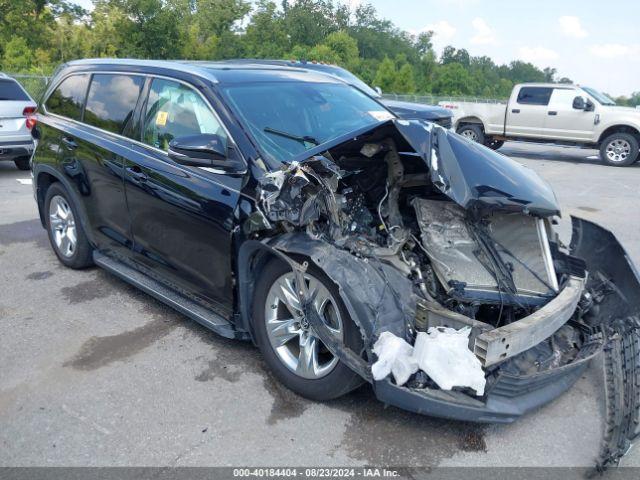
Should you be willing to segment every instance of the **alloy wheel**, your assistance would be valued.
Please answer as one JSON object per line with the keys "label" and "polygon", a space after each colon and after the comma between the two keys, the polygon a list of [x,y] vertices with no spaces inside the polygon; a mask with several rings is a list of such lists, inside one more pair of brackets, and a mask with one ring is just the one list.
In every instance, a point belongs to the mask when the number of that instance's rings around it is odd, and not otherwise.
{"label": "alloy wheel", "polygon": [[[269,289],[265,304],[265,319],[267,336],[272,347],[281,362],[296,375],[306,379],[318,379],[330,373],[338,363],[338,359],[332,354],[315,334],[305,317],[297,291],[294,272],[289,272],[280,276]],[[343,334],[343,322],[336,301],[326,287],[316,278],[309,274],[305,274],[309,295],[314,297],[313,305],[331,333],[342,340]]]}
{"label": "alloy wheel", "polygon": [[475,142],[479,141],[478,140],[478,135],[472,130],[466,129],[468,130],[463,130],[461,133],[462,136]]}
{"label": "alloy wheel", "polygon": [[631,146],[629,142],[623,139],[613,139],[606,147],[606,155],[608,159],[612,162],[623,162],[627,159],[630,154],[631,150]]}
{"label": "alloy wheel", "polygon": [[69,258],[75,253],[77,246],[77,235],[74,215],[66,199],[60,195],[56,195],[51,198],[49,206],[49,223],[52,236],[59,253],[65,257]]}

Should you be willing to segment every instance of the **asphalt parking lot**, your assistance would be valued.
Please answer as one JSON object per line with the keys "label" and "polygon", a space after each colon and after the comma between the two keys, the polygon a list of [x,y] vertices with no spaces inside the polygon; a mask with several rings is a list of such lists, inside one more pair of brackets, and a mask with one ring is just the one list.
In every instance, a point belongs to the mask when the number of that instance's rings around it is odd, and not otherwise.
{"label": "asphalt parking lot", "polygon": [[[428,418],[381,406],[366,386],[342,399],[325,404],[312,403],[286,390],[271,377],[257,350],[248,344],[224,340],[101,270],[72,271],[62,267],[49,247],[46,234],[39,224],[31,186],[18,182],[30,176],[6,161],[0,165],[0,466],[244,466],[249,465],[336,466],[361,465],[398,466],[590,466],[597,454],[602,433],[603,397],[600,368],[595,363],[566,395],[511,425],[485,426]],[[508,144],[500,150],[537,171],[553,185],[566,215],[560,229],[568,242],[568,214],[593,220],[612,230],[640,266],[640,163],[628,168],[606,167],[594,158],[595,151]],[[622,464],[640,466],[640,448],[634,449]]]}

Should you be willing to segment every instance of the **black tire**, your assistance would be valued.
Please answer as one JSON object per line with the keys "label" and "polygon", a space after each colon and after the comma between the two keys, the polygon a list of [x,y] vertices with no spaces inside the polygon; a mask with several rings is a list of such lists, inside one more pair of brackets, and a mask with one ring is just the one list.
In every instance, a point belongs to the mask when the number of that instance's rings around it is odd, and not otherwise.
{"label": "black tire", "polygon": [[485,143],[486,144],[484,145],[493,150],[497,150],[500,148],[504,145],[504,141],[500,140],[494,140],[490,138],[488,138]]}
{"label": "black tire", "polygon": [[15,158],[14,162],[17,168],[24,171],[30,170],[30,157],[26,156],[23,157]]}
{"label": "black tire", "polygon": [[[45,196],[44,207],[44,213],[47,231],[51,245],[57,257],[64,265],[73,269],[83,269],[93,265],[92,248],[82,227],[77,208],[67,191],[59,182],[54,182],[48,189]],[[55,241],[50,219],[49,210],[52,199],[57,196],[64,197],[72,212],[75,220],[76,238],[76,246],[72,254],[69,256],[64,255],[59,249]]]}
{"label": "black tire", "polygon": [[[363,379],[340,361],[335,366],[329,373],[319,379],[309,379],[303,378],[292,372],[282,361],[275,352],[268,338],[265,319],[265,305],[269,289],[279,277],[291,271],[290,267],[282,261],[274,259],[265,266],[257,280],[254,295],[252,320],[255,340],[267,364],[278,380],[291,390],[302,396],[315,401],[325,401],[337,398],[353,390],[363,383]],[[350,318],[345,306],[340,299],[338,290],[334,283],[326,277],[320,269],[310,263],[308,273],[312,275],[324,285],[333,297],[343,320],[344,342],[356,352],[361,352],[363,343],[359,330]]]}
{"label": "black tire", "polygon": [[457,129],[457,133],[476,142],[485,145],[485,135],[483,130],[481,126],[474,124],[469,124],[461,126]]}
{"label": "black tire", "polygon": [[[602,161],[608,165],[622,167],[628,166],[634,163],[638,158],[640,148],[637,137],[631,134],[619,132],[620,133],[614,133],[605,138],[600,147],[600,157]],[[616,152],[617,145],[622,146],[628,146],[628,149],[623,148]]]}

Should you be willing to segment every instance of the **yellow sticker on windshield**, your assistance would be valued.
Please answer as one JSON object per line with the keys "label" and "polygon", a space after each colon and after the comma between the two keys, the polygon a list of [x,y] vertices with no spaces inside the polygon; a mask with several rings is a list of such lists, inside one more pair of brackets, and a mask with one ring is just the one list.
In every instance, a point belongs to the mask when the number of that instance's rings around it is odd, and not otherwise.
{"label": "yellow sticker on windshield", "polygon": [[155,124],[158,126],[165,126],[167,121],[168,116],[168,112],[163,111],[159,111],[156,116],[156,119]]}

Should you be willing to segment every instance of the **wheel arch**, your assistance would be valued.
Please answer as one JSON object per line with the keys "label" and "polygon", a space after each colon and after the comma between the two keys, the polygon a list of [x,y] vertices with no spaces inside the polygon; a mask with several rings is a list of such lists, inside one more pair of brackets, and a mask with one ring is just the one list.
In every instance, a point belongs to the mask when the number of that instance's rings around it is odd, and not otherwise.
{"label": "wheel arch", "polygon": [[455,126],[455,131],[457,132],[459,128],[468,125],[477,125],[481,127],[484,133],[486,129],[485,128],[484,123],[479,117],[475,116],[467,116],[461,118],[456,121]]}
{"label": "wheel arch", "polygon": [[603,131],[598,139],[597,143],[598,147],[601,146],[602,142],[609,136],[615,133],[627,133],[633,135],[640,141],[640,131],[635,127],[631,125],[625,124],[617,124],[608,127]]}
{"label": "wheel arch", "polygon": [[90,226],[84,205],[80,200],[72,185],[61,173],[51,166],[50,165],[35,165],[33,170],[35,187],[35,194],[40,220],[43,228],[46,228],[46,220],[44,208],[46,193],[50,186],[56,183],[60,183],[65,189],[71,198],[78,212],[79,219],[86,235],[91,245],[96,246],[95,238],[90,228]]}

